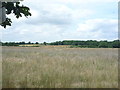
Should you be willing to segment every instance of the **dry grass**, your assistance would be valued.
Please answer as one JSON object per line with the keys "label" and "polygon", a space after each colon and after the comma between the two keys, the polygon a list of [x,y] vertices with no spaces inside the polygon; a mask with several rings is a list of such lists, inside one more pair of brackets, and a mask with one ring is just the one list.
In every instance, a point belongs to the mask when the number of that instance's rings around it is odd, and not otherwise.
{"label": "dry grass", "polygon": [[117,88],[118,86],[118,50],[116,49],[98,49],[76,48],[48,47],[3,47],[3,57],[2,61],[3,65],[2,64],[3,72],[3,78],[2,85],[3,83],[3,88],[28,88],[26,87],[33,88]]}
{"label": "dry grass", "polygon": [[0,89],[2,90],[2,47],[0,45]]}

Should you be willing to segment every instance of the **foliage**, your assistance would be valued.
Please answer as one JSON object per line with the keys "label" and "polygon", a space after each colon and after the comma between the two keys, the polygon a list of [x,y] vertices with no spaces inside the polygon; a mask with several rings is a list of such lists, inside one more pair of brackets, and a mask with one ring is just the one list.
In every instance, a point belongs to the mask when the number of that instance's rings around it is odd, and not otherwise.
{"label": "foliage", "polygon": [[47,45],[47,43],[45,42],[42,43],[45,45]]}
{"label": "foliage", "polygon": [[[6,8],[6,13],[7,15],[12,14],[14,14],[16,18],[18,18],[22,17],[23,14],[25,17],[31,16],[30,9],[27,7],[23,5],[21,7],[20,2],[12,3],[14,2],[4,2],[3,1],[2,6]],[[6,21],[1,24],[1,27],[2,25],[5,29],[6,27],[7,26],[11,26],[12,20],[10,18],[6,18]]]}
{"label": "foliage", "polygon": [[35,44],[39,44],[37,41]]}
{"label": "foliage", "polygon": [[99,46],[97,47],[102,48],[108,48],[108,44],[107,41],[100,41]]}
{"label": "foliage", "polygon": [[[120,48],[120,41],[119,40],[109,41],[100,41],[90,40],[84,41],[80,41],[68,40],[70,41],[66,40],[64,41],[58,41],[50,43],[45,42],[44,41],[42,45],[71,45],[70,48]],[[30,41],[27,43],[26,43],[22,41],[23,42],[5,42],[3,43],[2,41],[2,46],[14,46],[25,45],[29,44],[27,45],[34,44],[40,44],[38,42],[34,43],[30,42]]]}
{"label": "foliage", "polygon": [[118,40],[114,40],[116,41],[113,41],[112,45],[114,48],[118,48],[119,47],[120,49],[120,41]]}
{"label": "foliage", "polygon": [[81,41],[67,40],[63,41],[58,41],[50,43],[48,44],[51,45],[71,45],[70,48],[79,48],[77,47],[86,48],[120,48],[120,41],[119,40],[115,40],[110,42],[111,41],[99,41],[93,40]]}

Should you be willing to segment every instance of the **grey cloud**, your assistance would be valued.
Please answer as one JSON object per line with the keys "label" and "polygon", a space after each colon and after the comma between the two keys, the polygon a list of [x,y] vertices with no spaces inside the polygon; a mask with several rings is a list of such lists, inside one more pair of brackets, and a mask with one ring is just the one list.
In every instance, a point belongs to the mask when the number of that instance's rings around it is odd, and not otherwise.
{"label": "grey cloud", "polygon": [[34,25],[39,24],[48,24],[61,25],[68,25],[72,23],[73,21],[73,20],[71,16],[72,15],[61,13],[63,14],[57,14],[57,11],[56,14],[50,12],[44,11],[39,11],[39,15],[37,17],[33,18],[31,16],[31,19],[24,21],[28,24],[34,24],[32,25],[36,24]]}

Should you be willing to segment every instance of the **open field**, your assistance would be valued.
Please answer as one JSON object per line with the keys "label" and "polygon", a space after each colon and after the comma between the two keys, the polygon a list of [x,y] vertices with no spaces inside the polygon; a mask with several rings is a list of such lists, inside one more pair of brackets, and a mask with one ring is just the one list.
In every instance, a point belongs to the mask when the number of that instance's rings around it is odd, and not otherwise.
{"label": "open field", "polygon": [[50,46],[52,47],[44,46],[46,47],[3,47],[2,56],[2,74],[3,82],[2,80],[3,88],[31,88],[117,88],[118,86],[118,49],[102,48],[74,48],[54,47]]}

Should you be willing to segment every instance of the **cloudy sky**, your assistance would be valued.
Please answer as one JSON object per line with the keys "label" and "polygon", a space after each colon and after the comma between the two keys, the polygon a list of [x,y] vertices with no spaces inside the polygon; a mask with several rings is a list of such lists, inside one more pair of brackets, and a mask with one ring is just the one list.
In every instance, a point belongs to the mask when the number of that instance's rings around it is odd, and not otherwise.
{"label": "cloudy sky", "polygon": [[8,16],[12,18],[13,22],[11,27],[7,27],[7,29],[5,29],[0,26],[0,30],[2,33],[2,41],[6,42],[7,41],[24,41],[29,42],[27,41],[36,42],[49,42],[67,40],[113,40],[118,39],[118,0],[25,0],[21,3],[26,6],[30,7],[32,15],[31,17],[27,18],[24,17],[20,19],[16,19],[13,15]]}

